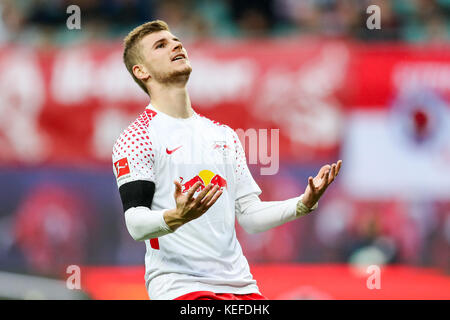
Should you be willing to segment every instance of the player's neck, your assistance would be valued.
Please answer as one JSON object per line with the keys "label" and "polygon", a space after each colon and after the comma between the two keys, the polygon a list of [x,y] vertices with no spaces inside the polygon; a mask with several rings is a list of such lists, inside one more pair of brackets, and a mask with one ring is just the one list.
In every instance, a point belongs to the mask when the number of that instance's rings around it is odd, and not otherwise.
{"label": "player's neck", "polygon": [[170,116],[176,118],[190,118],[193,114],[193,109],[192,109],[189,95],[185,86],[159,86],[156,88],[152,88],[151,93],[151,103],[154,108],[169,115]]}

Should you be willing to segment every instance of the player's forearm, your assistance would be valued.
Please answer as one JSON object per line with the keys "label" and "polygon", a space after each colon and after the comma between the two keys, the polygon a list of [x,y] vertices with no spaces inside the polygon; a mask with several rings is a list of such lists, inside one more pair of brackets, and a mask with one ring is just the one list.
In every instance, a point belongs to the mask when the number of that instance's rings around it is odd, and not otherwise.
{"label": "player's forearm", "polygon": [[281,225],[295,219],[296,205],[298,199],[291,199],[284,201],[274,201],[264,202],[260,201],[258,197],[255,194],[253,198],[245,197],[238,200],[238,204],[241,209],[236,211],[238,212],[237,217],[239,223],[248,233],[255,233],[262,232]]}
{"label": "player's forearm", "polygon": [[176,209],[171,209],[164,212],[164,218],[165,222],[170,229],[174,231],[184,224],[188,222],[184,219],[177,213]]}
{"label": "player's forearm", "polygon": [[[301,211],[298,204],[301,202],[301,196],[283,201],[261,201],[257,195],[253,194],[237,200],[237,210],[236,210],[238,222],[247,232],[252,233],[262,232],[294,220],[306,214]],[[314,209],[318,206],[314,206]]]}
{"label": "player's forearm", "polygon": [[125,212],[125,218],[126,224],[128,231],[135,241],[143,241],[149,239],[160,237],[169,233],[173,232],[171,228],[165,223],[164,214],[166,210],[162,210],[158,211],[152,210],[146,207],[132,207]]}

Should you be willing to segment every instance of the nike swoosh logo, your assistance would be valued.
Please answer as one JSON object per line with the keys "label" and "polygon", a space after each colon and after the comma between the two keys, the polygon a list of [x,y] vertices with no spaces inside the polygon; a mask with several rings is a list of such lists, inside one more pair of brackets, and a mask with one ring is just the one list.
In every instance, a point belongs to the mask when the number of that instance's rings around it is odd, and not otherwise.
{"label": "nike swoosh logo", "polygon": [[171,154],[183,146],[180,146],[174,149],[170,150],[167,148],[166,149],[167,154]]}

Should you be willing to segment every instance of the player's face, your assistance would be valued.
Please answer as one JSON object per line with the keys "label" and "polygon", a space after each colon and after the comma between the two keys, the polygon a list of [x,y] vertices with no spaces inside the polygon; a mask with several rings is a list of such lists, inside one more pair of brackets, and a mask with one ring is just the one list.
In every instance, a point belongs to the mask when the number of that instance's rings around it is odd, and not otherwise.
{"label": "player's face", "polygon": [[168,31],[164,30],[146,35],[141,41],[141,48],[144,59],[143,63],[152,78],[159,82],[170,82],[185,78],[187,80],[192,70],[187,53],[180,40]]}

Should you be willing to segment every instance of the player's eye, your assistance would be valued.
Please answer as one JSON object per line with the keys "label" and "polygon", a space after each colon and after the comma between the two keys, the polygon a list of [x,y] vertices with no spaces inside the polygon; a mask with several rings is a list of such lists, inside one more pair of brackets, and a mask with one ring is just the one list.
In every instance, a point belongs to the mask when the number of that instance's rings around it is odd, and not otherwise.
{"label": "player's eye", "polygon": [[158,49],[159,48],[163,48],[165,45],[165,43],[161,43],[157,45],[156,48]]}

